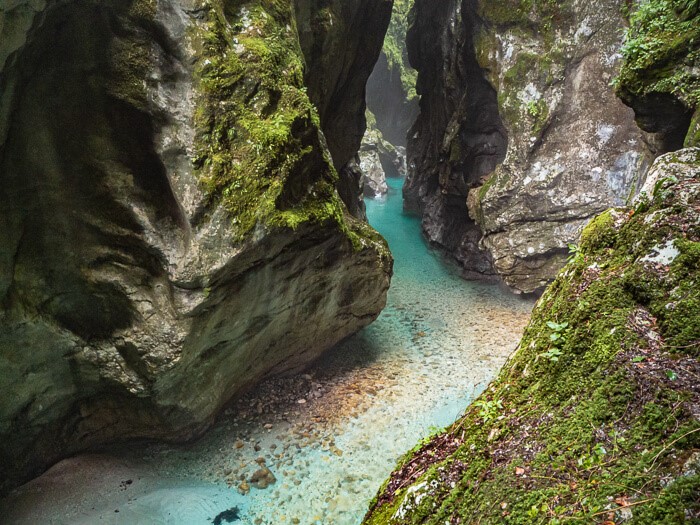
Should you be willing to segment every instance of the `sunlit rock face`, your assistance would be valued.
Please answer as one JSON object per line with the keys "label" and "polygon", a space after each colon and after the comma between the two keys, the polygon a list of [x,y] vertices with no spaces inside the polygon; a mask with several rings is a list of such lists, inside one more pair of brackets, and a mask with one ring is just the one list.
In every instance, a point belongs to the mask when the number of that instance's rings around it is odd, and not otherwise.
{"label": "sunlit rock face", "polygon": [[[135,437],[189,439],[204,430],[224,403],[266,376],[301,369],[323,351],[372,321],[384,307],[392,263],[385,243],[370,227],[350,216],[335,187],[341,185],[325,138],[339,135],[315,108],[333,98],[333,111],[361,127],[365,106],[359,89],[312,90],[305,79],[317,65],[299,42],[306,21],[296,16],[294,6],[281,3],[178,0],[14,1],[0,7],[0,331],[0,490],[7,489],[65,455],[99,443]],[[326,30],[324,43],[332,47],[353,43],[355,52],[366,51],[353,71],[367,78],[381,46],[382,36],[338,26]],[[356,17],[378,16],[372,30],[383,31],[388,23],[387,1],[353,2]],[[341,85],[320,67],[319,85]],[[336,149],[339,158],[352,149],[355,139]]]}
{"label": "sunlit rock face", "polygon": [[623,204],[638,191],[650,158],[642,132],[635,126],[633,113],[617,99],[610,84],[619,70],[624,24],[621,0],[548,2],[535,5],[517,0],[499,2],[453,1],[440,3],[418,0],[415,7],[415,22],[409,31],[408,48],[412,64],[419,70],[418,90],[421,97],[421,113],[409,136],[409,179],[404,190],[408,205],[422,212],[424,229],[430,240],[452,254],[462,265],[468,277],[502,278],[515,292],[539,292],[567,259],[567,244],[576,242],[581,229],[593,216],[610,206]]}
{"label": "sunlit rock face", "polygon": [[365,196],[372,198],[384,196],[388,191],[387,177],[405,177],[406,173],[405,162],[405,149],[401,147],[396,147],[386,140],[381,132],[373,127],[369,127],[363,139],[359,154],[360,166],[362,173],[363,188]]}

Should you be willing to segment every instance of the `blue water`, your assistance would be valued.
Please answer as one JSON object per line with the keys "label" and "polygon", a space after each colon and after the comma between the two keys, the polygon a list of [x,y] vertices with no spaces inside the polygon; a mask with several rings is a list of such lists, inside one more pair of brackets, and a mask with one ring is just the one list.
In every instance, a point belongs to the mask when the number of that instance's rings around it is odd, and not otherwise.
{"label": "blue water", "polygon": [[[155,524],[192,525],[210,523],[219,512],[237,506],[243,524],[293,524],[354,525],[360,522],[370,500],[400,456],[423,437],[452,422],[495,375],[517,343],[532,306],[495,286],[463,281],[454,268],[428,247],[421,235],[419,218],[402,213],[401,179],[390,179],[387,198],[367,201],[368,220],[386,237],[395,258],[395,272],[386,309],[374,324],[337,346],[303,375],[267,382],[233,406],[210,433],[193,446],[144,445],[112,450],[100,456],[83,456],[62,463],[22,489],[7,503],[13,523]],[[251,488],[247,495],[241,482],[257,470],[263,460],[278,480],[266,489]]]}

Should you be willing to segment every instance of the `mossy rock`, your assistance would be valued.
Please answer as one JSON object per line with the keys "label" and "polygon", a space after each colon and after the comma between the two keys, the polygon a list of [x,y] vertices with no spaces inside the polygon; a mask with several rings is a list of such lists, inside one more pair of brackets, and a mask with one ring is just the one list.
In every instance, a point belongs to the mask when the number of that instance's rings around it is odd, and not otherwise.
{"label": "mossy rock", "polygon": [[394,3],[391,21],[384,42],[383,51],[386,56],[390,69],[399,71],[400,76],[404,91],[406,101],[411,101],[417,99],[416,87],[417,79],[417,71],[410,67],[405,41],[409,23],[409,14],[414,0],[394,0]]}
{"label": "mossy rock", "polygon": [[[696,0],[644,0],[636,4],[630,15],[630,25],[622,52],[625,61],[615,84],[616,91],[623,101],[635,109],[641,126],[646,130],[656,132],[658,127],[667,128],[669,124],[659,124],[670,117],[662,114],[675,109],[670,101],[684,106],[687,111],[674,118],[684,121],[679,123],[687,132],[687,120],[700,105],[700,77],[697,72],[700,65],[700,3]],[[697,145],[697,114],[685,143],[686,147]]]}
{"label": "mossy rock", "polygon": [[204,26],[193,33],[192,40],[199,51],[196,67],[197,110],[195,115],[196,137],[194,162],[211,203],[221,204],[228,211],[236,239],[243,241],[253,233],[256,227],[294,229],[307,222],[330,225],[342,229],[359,248],[362,244],[361,233],[350,219],[345,219],[345,208],[336,191],[337,175],[321,133],[318,113],[308,96],[304,81],[304,63],[292,11],[288,2],[266,1],[231,2],[224,0],[208,0],[202,5],[207,17]]}
{"label": "mossy rock", "polygon": [[497,378],[457,422],[406,455],[373,502],[364,524],[529,524],[590,523],[677,524],[700,522],[700,362],[700,148],[662,156],[651,169],[652,179],[634,208],[609,210],[590,223],[569,262],[539,301],[519,347]]}

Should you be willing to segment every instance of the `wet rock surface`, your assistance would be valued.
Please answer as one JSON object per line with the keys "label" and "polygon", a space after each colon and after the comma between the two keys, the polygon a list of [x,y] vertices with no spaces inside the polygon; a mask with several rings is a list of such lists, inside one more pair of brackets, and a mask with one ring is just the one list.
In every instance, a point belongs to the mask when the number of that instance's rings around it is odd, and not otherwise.
{"label": "wet rock surface", "polygon": [[575,242],[582,226],[606,207],[624,203],[639,189],[650,158],[643,134],[635,125],[632,112],[616,98],[610,83],[620,69],[623,20],[620,0],[593,2],[559,2],[536,6],[521,1],[493,2],[454,1],[439,4],[417,1],[415,22],[408,35],[408,49],[412,64],[419,70],[418,90],[421,97],[421,114],[409,135],[408,159],[410,176],[404,191],[409,205],[422,212],[424,229],[429,239],[459,260],[468,277],[501,278],[516,291],[528,293],[540,291],[567,259],[567,243]]}
{"label": "wet rock surface", "polygon": [[[384,0],[345,3],[363,20],[373,16],[378,34],[330,25],[323,34],[324,45],[363,55],[351,69],[331,72],[313,60],[321,55],[305,55],[308,5],[296,1],[300,14],[253,1],[240,6],[225,2],[120,0],[112,1],[5,2],[0,8],[0,183],[0,377],[0,491],[37,474],[53,461],[89,446],[130,437],[189,439],[203,431],[226,402],[271,374],[298,371],[336,343],[371,322],[383,308],[392,266],[385,242],[365,224],[349,217],[335,190],[336,179],[323,131],[336,158],[352,156],[362,136],[364,101],[357,84],[370,73],[372,57],[380,53]],[[341,120],[351,126],[350,141],[339,145],[337,125]],[[322,112],[320,128],[306,90],[319,106],[333,108]],[[303,60],[320,86],[304,85]],[[240,163],[252,172],[241,177]]]}
{"label": "wet rock surface", "polygon": [[[365,95],[366,84],[378,59],[390,20],[393,2],[389,0],[302,0],[294,2],[301,46],[307,65],[305,76],[310,99],[318,108],[322,126],[335,167],[341,170],[351,163],[360,146],[366,127],[365,112],[366,108]],[[361,217],[362,200],[352,186],[340,185],[341,196],[351,211],[356,210],[356,216]]]}

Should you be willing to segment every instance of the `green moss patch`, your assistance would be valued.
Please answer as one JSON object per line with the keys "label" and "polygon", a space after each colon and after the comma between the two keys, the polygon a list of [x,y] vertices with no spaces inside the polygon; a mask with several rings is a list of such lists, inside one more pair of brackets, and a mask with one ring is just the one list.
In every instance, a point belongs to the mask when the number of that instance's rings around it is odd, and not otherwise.
{"label": "green moss patch", "polygon": [[[610,210],[589,224],[570,261],[538,303],[519,347],[498,378],[456,423],[405,457],[377,496],[364,522],[368,524],[485,524],[699,523],[700,477],[692,465],[700,450],[700,366],[698,362],[700,315],[698,307],[700,220],[700,181],[667,179],[658,184],[654,197],[634,209]],[[659,262],[659,248],[673,242],[672,259]]]}
{"label": "green moss patch", "polygon": [[[622,51],[624,63],[620,73],[615,82],[617,92],[623,100],[629,102],[635,98],[651,95],[666,94],[674,96],[689,108],[697,108],[700,104],[700,78],[697,73],[697,69],[700,64],[700,2],[696,0],[642,0],[630,16],[630,25]],[[685,145],[690,146],[695,144],[693,139]]]}
{"label": "green moss patch", "polygon": [[224,0],[212,0],[205,4],[207,15],[205,28],[197,31],[193,38],[198,54],[196,74],[199,97],[195,116],[196,138],[195,165],[211,201],[222,204],[229,214],[236,238],[242,241],[258,223],[267,226],[295,228],[306,222],[331,223],[350,233],[343,216],[344,210],[335,190],[337,177],[322,141],[317,111],[308,98],[303,81],[303,60],[289,2],[271,1],[232,2]]}
{"label": "green moss patch", "polygon": [[410,101],[418,98],[416,90],[418,72],[410,67],[405,41],[409,23],[409,14],[413,4],[413,0],[394,0],[392,15],[391,21],[383,45],[383,51],[387,58],[390,70],[398,70],[400,74],[406,101]]}
{"label": "green moss patch", "polygon": [[572,2],[567,0],[503,0],[499,1],[485,1],[479,3],[479,14],[487,23],[505,29],[513,29],[535,33],[541,36],[549,46],[555,44],[555,28],[563,28],[572,20]]}

